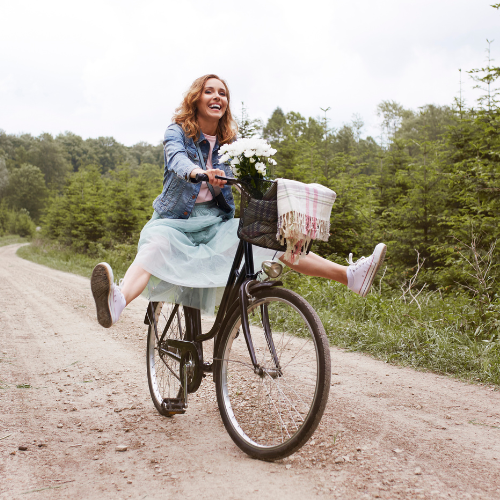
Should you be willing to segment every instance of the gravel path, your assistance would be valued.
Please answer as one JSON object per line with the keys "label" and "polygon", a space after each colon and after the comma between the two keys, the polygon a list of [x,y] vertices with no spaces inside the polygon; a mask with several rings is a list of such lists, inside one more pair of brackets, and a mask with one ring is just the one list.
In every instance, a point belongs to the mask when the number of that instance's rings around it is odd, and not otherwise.
{"label": "gravel path", "polygon": [[[329,402],[323,420],[310,442],[300,452],[281,462],[265,463],[247,458],[232,442],[221,423],[210,374],[192,399],[187,414],[168,419],[158,415],[148,393],[145,359],[146,327],[143,323],[146,301],[139,299],[126,309],[119,323],[107,331],[97,324],[88,280],[21,260],[14,254],[19,245],[0,247],[0,499],[40,499],[197,498],[265,499],[288,498],[407,498],[500,499],[500,392],[491,387],[470,385],[445,377],[384,364],[369,357],[332,348],[332,384]],[[203,322],[208,329],[210,317]]]}

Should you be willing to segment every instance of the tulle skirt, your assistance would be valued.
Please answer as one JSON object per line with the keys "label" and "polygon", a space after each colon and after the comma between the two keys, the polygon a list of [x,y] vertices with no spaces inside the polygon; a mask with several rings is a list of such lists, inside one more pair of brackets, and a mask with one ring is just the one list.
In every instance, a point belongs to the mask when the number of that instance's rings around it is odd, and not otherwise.
{"label": "tulle skirt", "polygon": [[[190,217],[186,219],[172,219],[162,218],[155,212],[152,218],[142,229],[138,246],[138,252],[134,262],[152,275],[146,288],[143,293],[150,301],[162,301],[180,304],[199,309],[205,314],[213,314],[215,306],[219,304],[225,286],[227,282],[239,241],[237,234],[239,219],[225,219],[226,215],[213,200],[208,202],[195,204]],[[253,247],[254,263],[256,270],[260,269],[262,261],[279,257],[282,253],[258,247]]]}

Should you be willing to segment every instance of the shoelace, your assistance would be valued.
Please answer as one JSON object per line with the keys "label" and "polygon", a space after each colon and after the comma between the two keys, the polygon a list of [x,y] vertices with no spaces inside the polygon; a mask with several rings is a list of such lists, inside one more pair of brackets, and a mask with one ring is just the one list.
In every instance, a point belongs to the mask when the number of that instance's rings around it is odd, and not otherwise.
{"label": "shoelace", "polygon": [[349,255],[349,259],[346,259],[349,264],[349,265],[353,265],[356,266],[360,264],[361,264],[362,261],[366,259],[363,255],[361,258],[360,258],[355,262],[353,262],[352,258],[353,254],[351,252]]}
{"label": "shoelace", "polygon": [[114,287],[121,293],[116,293],[115,289],[114,291],[113,289],[113,300],[117,305],[119,302],[119,296],[122,295],[121,292],[121,288],[123,281],[123,279],[120,279],[118,283],[119,284],[114,283]]}

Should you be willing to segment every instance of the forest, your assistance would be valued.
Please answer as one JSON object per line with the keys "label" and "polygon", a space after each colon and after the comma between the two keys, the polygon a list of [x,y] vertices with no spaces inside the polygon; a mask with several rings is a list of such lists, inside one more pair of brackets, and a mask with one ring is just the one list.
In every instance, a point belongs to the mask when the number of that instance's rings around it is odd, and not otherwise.
{"label": "forest", "polygon": [[[382,101],[377,108],[381,134],[376,138],[363,136],[363,120],[358,116],[338,129],[330,128],[327,116],[309,117],[277,107],[265,123],[250,118],[243,104],[239,120],[239,138],[259,135],[268,140],[277,151],[273,176],[323,184],[338,193],[331,219],[331,236],[328,242],[316,244],[313,250],[342,264],[351,251],[355,259],[368,254],[380,240],[388,245],[387,260],[378,292],[383,296],[421,308],[422,301],[438,296],[443,302],[436,310],[436,318],[442,318],[446,300],[453,299],[457,308],[451,320],[453,326],[475,340],[495,343],[498,339],[500,304],[499,220],[500,212],[500,115],[498,82],[500,69],[489,62],[486,66],[469,72],[477,91],[476,102],[466,104],[460,95],[449,105],[428,104],[416,109],[407,109],[395,101]],[[0,130],[0,236],[11,233],[43,240],[45,245],[57,244],[59,248],[86,255],[97,261],[107,259],[122,269],[133,259],[140,230],[152,213],[152,201],[161,191],[163,175],[163,145],[137,144],[128,148],[110,137],[84,139],[68,131],[55,137],[47,133],[35,137],[29,134],[15,135]]]}
{"label": "forest", "polygon": [[[273,176],[323,184],[338,193],[332,213],[330,241],[317,245],[317,251],[341,260],[351,252],[356,256],[369,253],[376,242],[383,241],[389,246],[387,280],[396,284],[416,266],[418,259],[423,265],[418,277],[433,288],[452,288],[467,281],[467,271],[462,264],[472,242],[480,252],[492,251],[492,276],[498,276],[498,249],[493,247],[498,238],[500,150],[500,112],[495,82],[500,68],[487,67],[472,72],[480,94],[473,106],[466,106],[459,97],[449,106],[426,105],[416,110],[406,109],[394,101],[382,101],[376,110],[381,122],[380,136],[362,138],[363,123],[360,116],[338,129],[330,129],[326,118],[306,118],[295,112],[284,113],[278,106],[265,124],[249,118],[244,106],[239,118],[240,138],[260,134],[278,150]],[[124,244],[134,245],[142,226],[151,216],[151,202],[161,190],[163,163],[163,146],[140,143],[128,148],[110,137],[84,140],[70,131],[54,137],[46,132],[35,138],[29,134],[12,135],[0,130],[0,233],[33,234],[35,225],[41,225],[43,235],[83,252],[94,253],[99,246],[107,248]]]}

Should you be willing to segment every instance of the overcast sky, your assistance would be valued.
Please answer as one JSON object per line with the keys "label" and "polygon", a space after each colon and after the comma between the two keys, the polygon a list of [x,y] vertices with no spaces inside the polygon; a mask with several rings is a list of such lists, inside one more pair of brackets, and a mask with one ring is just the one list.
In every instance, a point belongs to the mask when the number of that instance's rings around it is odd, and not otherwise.
{"label": "overcast sky", "polygon": [[[183,94],[195,78],[207,73],[215,73],[226,79],[230,87],[233,113],[238,113],[244,100],[251,117],[268,118],[278,105],[285,111],[296,111],[307,117],[321,115],[320,107],[329,108],[330,127],[340,127],[358,113],[365,122],[364,134],[378,135],[376,107],[381,100],[394,100],[411,109],[426,104],[450,104],[459,91],[459,67],[464,71],[485,65],[487,39],[497,39],[492,45],[492,56],[500,66],[500,12],[490,7],[492,0],[260,0],[212,2],[197,0],[106,0],[79,2],[64,0],[0,0],[0,127],[8,133],[59,133],[68,130],[85,137],[112,136],[128,146],[141,141],[157,144]],[[471,79],[464,73],[463,86],[469,102],[474,98]]]}

